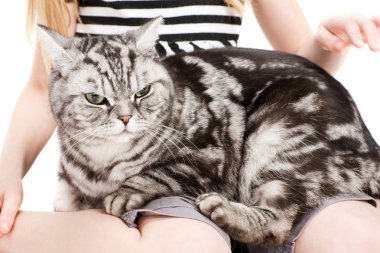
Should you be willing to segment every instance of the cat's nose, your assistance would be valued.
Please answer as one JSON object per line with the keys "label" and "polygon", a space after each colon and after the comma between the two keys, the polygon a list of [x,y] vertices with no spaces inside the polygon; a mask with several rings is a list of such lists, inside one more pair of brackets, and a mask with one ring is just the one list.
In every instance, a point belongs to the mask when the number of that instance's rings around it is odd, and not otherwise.
{"label": "cat's nose", "polygon": [[122,115],[124,116],[119,116],[118,119],[122,121],[124,124],[125,125],[127,125],[128,122],[131,117],[131,115]]}

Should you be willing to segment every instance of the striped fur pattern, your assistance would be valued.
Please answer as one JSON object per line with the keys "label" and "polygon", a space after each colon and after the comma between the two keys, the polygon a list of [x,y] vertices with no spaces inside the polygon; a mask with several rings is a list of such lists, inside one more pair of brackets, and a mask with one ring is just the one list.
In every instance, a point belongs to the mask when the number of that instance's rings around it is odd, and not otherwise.
{"label": "striped fur pattern", "polygon": [[[146,202],[161,196],[184,194],[197,197],[198,208],[229,233],[236,240],[247,242],[280,244],[288,235],[294,225],[309,207],[316,207],[323,199],[333,196],[365,192],[373,196],[380,196],[380,167],[379,148],[364,124],[352,99],[342,85],[320,68],[302,58],[282,53],[240,48],[218,49],[176,55],[160,60],[154,50],[154,43],[157,38],[155,31],[161,22],[158,18],[134,32],[116,36],[66,39],[50,31],[40,33],[47,51],[54,61],[51,78],[50,102],[57,121],[61,153],[59,172],[59,187],[55,204],[56,210],[63,211],[102,207],[106,212],[118,216],[129,210],[142,207]],[[104,97],[106,101],[99,105],[89,104],[84,95],[89,93]],[[137,95],[147,91],[147,86],[150,90],[142,97]]]}

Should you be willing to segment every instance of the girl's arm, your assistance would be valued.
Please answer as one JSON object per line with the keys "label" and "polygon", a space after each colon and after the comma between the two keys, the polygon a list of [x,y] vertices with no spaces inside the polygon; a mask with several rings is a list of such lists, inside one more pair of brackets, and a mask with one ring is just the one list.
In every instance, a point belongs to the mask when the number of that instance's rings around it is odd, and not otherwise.
{"label": "girl's arm", "polygon": [[15,216],[21,204],[22,198],[22,193],[21,180],[28,170],[34,161],[36,157],[51,135],[55,127],[55,123],[49,108],[46,74],[43,65],[40,53],[36,52],[31,76],[29,82],[23,91],[16,105],[5,141],[2,152],[0,163],[0,201],[2,204],[0,218],[0,233],[7,233],[10,229],[14,221]]}
{"label": "girl's arm", "polygon": [[[23,197],[21,179],[27,172],[33,163],[35,159],[50,137],[55,128],[56,124],[51,112],[48,97],[48,72],[45,66],[39,44],[37,43],[31,74],[28,83],[22,93],[16,105],[5,141],[0,159],[0,233],[7,233],[11,228]],[[75,8],[71,3],[69,6],[71,18],[72,22],[68,24],[70,36],[75,33]],[[43,17],[39,22],[44,24]]]}
{"label": "girl's arm", "polygon": [[303,56],[316,63],[331,73],[336,72],[344,61],[347,51],[347,46],[352,45],[360,47],[366,42],[374,52],[380,49],[378,42],[380,35],[376,28],[380,28],[380,23],[377,17],[370,20],[360,16],[339,16],[324,20],[321,24],[316,35],[314,36],[296,0],[252,0],[252,6],[257,20],[270,43],[275,50],[283,51]]}

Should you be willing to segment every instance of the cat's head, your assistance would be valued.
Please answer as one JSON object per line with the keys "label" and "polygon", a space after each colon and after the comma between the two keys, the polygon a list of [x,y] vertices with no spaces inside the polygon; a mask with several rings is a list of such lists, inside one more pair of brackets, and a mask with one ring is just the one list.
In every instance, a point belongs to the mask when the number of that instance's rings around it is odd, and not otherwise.
{"label": "cat's head", "polygon": [[40,28],[39,34],[48,57],[52,63],[50,91],[50,103],[60,129],[68,133],[80,133],[85,131],[94,138],[119,142],[125,142],[139,135],[144,135],[149,129],[162,122],[168,116],[172,90],[173,88],[171,78],[160,62],[155,47],[155,43],[158,38],[158,28],[162,22],[162,18],[158,18],[151,21],[137,30],[120,35],[66,38],[46,28]]}

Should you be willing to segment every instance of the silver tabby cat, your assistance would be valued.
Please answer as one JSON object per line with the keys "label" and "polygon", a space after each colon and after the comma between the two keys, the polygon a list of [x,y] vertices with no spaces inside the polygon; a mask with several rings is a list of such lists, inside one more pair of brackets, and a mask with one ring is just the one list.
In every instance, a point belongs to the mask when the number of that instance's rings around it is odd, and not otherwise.
{"label": "silver tabby cat", "polygon": [[316,207],[323,199],[333,196],[363,192],[380,197],[380,149],[365,126],[354,103],[346,90],[338,82],[319,67],[300,57],[277,52],[237,48],[217,49],[181,54],[160,59],[155,49],[155,42],[158,38],[157,30],[162,21],[159,17],[137,30],[122,35],[76,38],[67,38],[47,29],[41,29],[40,34],[53,66],[51,72],[50,102],[57,121],[61,153],[59,172],[59,187],[55,204],[56,211],[65,211],[92,208],[103,208],[108,213],[118,216],[129,210],[141,207],[149,201],[162,196],[187,194],[196,197],[199,209],[235,239],[246,242],[280,244],[288,235],[294,225],[309,207]]}

